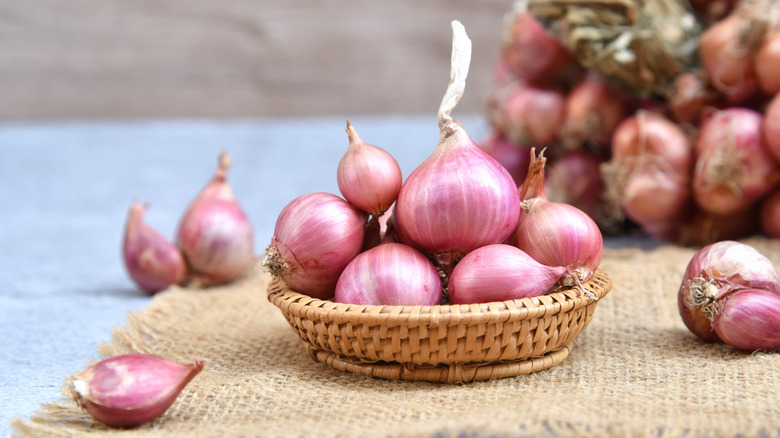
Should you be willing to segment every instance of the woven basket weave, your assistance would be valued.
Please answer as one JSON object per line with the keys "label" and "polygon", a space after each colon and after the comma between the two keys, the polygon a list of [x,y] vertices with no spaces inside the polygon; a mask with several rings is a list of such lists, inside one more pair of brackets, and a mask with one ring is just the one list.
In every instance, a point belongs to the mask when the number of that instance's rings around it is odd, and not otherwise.
{"label": "woven basket weave", "polygon": [[[391,306],[353,305],[317,299],[291,290],[279,279],[273,279],[268,288],[268,300],[280,309],[289,323],[305,343],[312,358],[339,370],[387,379],[420,380],[451,383],[493,379],[528,374],[550,368],[569,356],[572,341],[588,326],[598,302],[575,288],[537,297],[498,302],[468,305]],[[598,298],[604,297],[611,289],[611,278],[602,270],[598,270],[584,286]]]}

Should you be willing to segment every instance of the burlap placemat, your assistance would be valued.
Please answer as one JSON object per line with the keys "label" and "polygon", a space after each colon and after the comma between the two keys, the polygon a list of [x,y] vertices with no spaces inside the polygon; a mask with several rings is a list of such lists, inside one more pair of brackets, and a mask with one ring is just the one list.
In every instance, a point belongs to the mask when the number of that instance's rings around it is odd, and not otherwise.
{"label": "burlap placemat", "polygon": [[[175,288],[155,296],[146,309],[129,315],[127,324],[114,330],[112,343],[100,346],[99,353],[105,356],[134,351],[158,354],[187,363],[198,357],[207,361],[206,369],[194,379],[164,416],[152,423],[132,430],[112,430],[94,422],[68,399],[44,405],[34,417],[12,422],[16,436],[221,436],[415,437],[532,436],[648,436],[659,437],[780,436],[780,352],[744,354],[724,345],[699,342],[683,325],[676,309],[676,295],[683,271],[695,250],[662,244],[647,246],[623,246],[606,250],[602,266],[613,278],[614,288],[600,303],[592,323],[578,339],[570,357],[552,369],[526,376],[454,385],[376,379],[340,372],[312,360],[277,308],[268,303],[264,292],[269,278],[258,266],[248,277],[232,285],[203,291]],[[776,262],[780,262],[780,241],[746,240]]]}

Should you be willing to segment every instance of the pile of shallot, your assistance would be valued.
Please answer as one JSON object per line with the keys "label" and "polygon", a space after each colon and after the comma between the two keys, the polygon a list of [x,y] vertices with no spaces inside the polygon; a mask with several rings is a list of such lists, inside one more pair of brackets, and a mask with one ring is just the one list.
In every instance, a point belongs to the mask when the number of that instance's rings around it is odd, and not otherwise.
{"label": "pile of shallot", "polygon": [[549,199],[575,205],[594,219],[603,232],[611,234],[641,232],[662,240],[687,245],[704,245],[721,240],[742,238],[760,232],[769,237],[780,237],[780,3],[770,0],[651,0],[641,2],[605,1],[520,0],[507,16],[501,54],[496,67],[496,85],[488,100],[488,116],[494,130],[479,146],[504,165],[519,184],[526,175],[530,147],[545,147],[549,163],[547,189]]}
{"label": "pile of shallot", "polygon": [[418,306],[446,303],[466,304],[508,300],[541,295],[565,287],[577,287],[590,297],[596,298],[584,285],[599,267],[603,251],[602,235],[594,220],[572,205],[550,201],[545,194],[544,155],[529,150],[526,160],[528,178],[519,187],[508,170],[474,143],[463,127],[450,115],[464,93],[471,56],[471,43],[461,23],[454,21],[451,79],[437,114],[441,137],[433,153],[403,181],[399,164],[387,151],[362,140],[350,122],[346,121],[349,145],[335,172],[342,197],[325,192],[310,193],[296,198],[282,209],[262,265],[291,289],[316,298],[351,304]]}
{"label": "pile of shallot", "polygon": [[252,227],[244,212],[238,203],[226,178],[230,164],[230,156],[223,151],[219,157],[217,170],[209,182],[190,205],[184,214],[178,227],[176,244],[172,243],[161,234],[146,224],[143,218],[147,206],[136,201],[132,203],[126,224],[123,245],[123,261],[132,280],[140,287],[150,293],[162,291],[172,285],[181,285],[185,284],[203,287],[228,283],[243,275],[249,268],[254,260]]}

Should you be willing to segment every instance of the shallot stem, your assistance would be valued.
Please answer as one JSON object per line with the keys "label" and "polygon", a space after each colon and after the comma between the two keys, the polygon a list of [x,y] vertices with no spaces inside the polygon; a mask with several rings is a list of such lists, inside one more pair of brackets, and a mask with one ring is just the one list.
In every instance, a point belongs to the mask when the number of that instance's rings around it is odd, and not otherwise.
{"label": "shallot stem", "polygon": [[439,108],[438,115],[438,121],[441,132],[441,142],[452,134],[459,128],[458,124],[454,122],[450,114],[463,96],[470,65],[472,48],[471,40],[469,39],[464,26],[458,20],[453,20],[451,24],[453,31],[453,36],[451,60],[451,78]]}
{"label": "shallot stem", "polygon": [[215,173],[215,178],[222,180],[226,179],[227,172],[231,166],[232,162],[230,155],[225,151],[221,151],[218,160],[218,167]]}

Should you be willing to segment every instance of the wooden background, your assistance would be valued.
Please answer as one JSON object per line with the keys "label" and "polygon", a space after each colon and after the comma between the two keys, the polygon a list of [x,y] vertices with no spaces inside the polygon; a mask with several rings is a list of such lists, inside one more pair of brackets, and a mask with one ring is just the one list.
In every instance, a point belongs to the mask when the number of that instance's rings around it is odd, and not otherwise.
{"label": "wooden background", "polygon": [[314,0],[0,0],[0,120],[181,117],[241,117],[307,115],[340,115],[411,113],[435,114],[449,79],[452,18],[462,21],[473,42],[472,66],[465,97],[455,113],[481,112],[493,81],[493,65],[499,52],[503,15],[512,8],[512,0],[390,0],[384,1]]}

